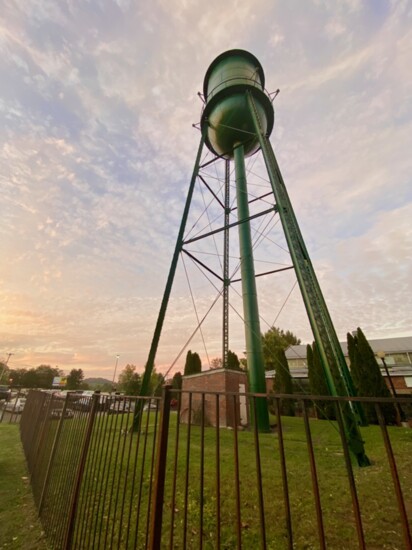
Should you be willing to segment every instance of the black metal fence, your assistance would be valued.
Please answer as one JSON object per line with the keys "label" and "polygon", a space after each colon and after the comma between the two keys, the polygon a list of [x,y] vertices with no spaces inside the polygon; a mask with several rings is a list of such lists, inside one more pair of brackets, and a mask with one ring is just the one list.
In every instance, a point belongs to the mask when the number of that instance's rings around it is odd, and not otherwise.
{"label": "black metal fence", "polygon": [[[149,398],[67,395],[66,399],[40,391],[30,391],[20,424],[21,436],[29,468],[35,500],[51,549],[153,549],[312,548],[412,548],[409,517],[412,510],[412,430],[386,425],[381,411],[391,400],[357,399],[374,404],[379,424],[360,429],[371,466],[360,468],[352,463],[340,414],[340,406],[345,399],[308,396],[264,396],[269,402],[272,429],[270,433],[259,433],[254,423],[253,407],[261,395],[206,392],[175,392],[166,387],[162,398]],[[331,402],[335,411],[334,420],[313,418],[317,403]],[[295,403],[295,416],[282,415],[287,401]],[[241,426],[246,402],[248,426]],[[400,399],[400,406],[407,405],[408,401]]]}
{"label": "black metal fence", "polygon": [[24,410],[24,406],[26,401],[26,395],[24,391],[20,390],[10,391],[8,393],[7,398],[0,399],[0,423],[18,423],[20,420],[22,411]]}

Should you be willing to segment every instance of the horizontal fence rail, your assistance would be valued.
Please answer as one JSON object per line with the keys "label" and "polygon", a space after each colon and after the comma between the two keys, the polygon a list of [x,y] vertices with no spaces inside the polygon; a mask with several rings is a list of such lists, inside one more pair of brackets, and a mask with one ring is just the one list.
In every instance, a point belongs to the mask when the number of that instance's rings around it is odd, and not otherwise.
{"label": "horizontal fence rail", "polygon": [[[320,396],[178,391],[165,386],[162,397],[151,398],[98,395],[87,397],[69,392],[64,398],[56,394],[37,391],[30,391],[20,422],[21,438],[28,465],[34,497],[51,549],[224,549],[241,548],[282,549],[303,548],[412,548],[410,518],[412,507],[412,431],[393,425],[393,406],[395,402],[407,412],[412,402],[408,399],[337,398]],[[371,465],[360,469],[352,460],[342,419],[342,408],[347,401],[361,401],[373,423],[360,429]],[[258,432],[256,420],[256,404],[264,398],[269,406],[271,430],[266,433]]]}

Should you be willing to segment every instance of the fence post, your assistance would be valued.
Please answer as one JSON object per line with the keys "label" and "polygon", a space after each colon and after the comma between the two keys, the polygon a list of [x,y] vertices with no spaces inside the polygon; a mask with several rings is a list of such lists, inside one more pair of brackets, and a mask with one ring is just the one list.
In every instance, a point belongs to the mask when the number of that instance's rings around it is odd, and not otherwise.
{"label": "fence post", "polygon": [[158,437],[153,493],[153,499],[151,515],[150,527],[149,550],[159,550],[161,546],[164,492],[166,465],[167,450],[169,429],[171,395],[171,385],[166,385],[163,387],[162,404],[160,422],[160,427]]}
{"label": "fence post", "polygon": [[33,463],[32,461],[33,466],[31,474],[31,479],[34,475],[35,478],[35,472],[37,467],[39,455],[43,444],[46,431],[46,427],[48,423],[49,418],[53,401],[53,394],[48,394],[49,400],[48,400],[46,412],[41,421],[42,422],[33,452]]}
{"label": "fence post", "polygon": [[85,435],[81,452],[80,458],[74,483],[74,487],[69,510],[69,516],[63,548],[65,550],[70,550],[71,548],[75,524],[75,519],[79,495],[89,447],[91,439],[95,416],[99,399],[99,394],[94,394],[92,398],[92,404]]}
{"label": "fence post", "polygon": [[344,456],[347,474],[349,483],[355,522],[356,526],[359,547],[361,550],[365,550],[366,547],[365,542],[359,501],[357,493],[356,484],[353,472],[350,451],[344,424],[341,403],[339,399],[334,399],[336,417],[338,422],[339,430]]}
{"label": "fence post", "polygon": [[61,414],[53,443],[47,468],[44,482],[39,502],[38,509],[38,514],[40,518],[43,506],[43,504],[45,495],[49,485],[50,475],[60,436],[66,411],[68,401],[70,393],[66,393],[66,397]]}
{"label": "fence post", "polygon": [[[33,469],[33,463],[32,459],[35,442],[41,420],[41,416],[46,399],[48,394],[37,390],[31,390],[29,393],[29,398],[31,394],[35,402],[34,413],[30,420],[30,432],[25,442],[25,452],[30,474]],[[26,405],[22,414],[25,418],[27,414]]]}
{"label": "fence post", "polygon": [[382,434],[387,455],[393,481],[395,490],[396,497],[399,509],[402,527],[403,536],[405,543],[405,548],[412,548],[412,540],[408,522],[408,518],[405,506],[405,502],[403,496],[396,463],[387,429],[385,424],[385,420],[379,402],[375,403],[375,408]]}

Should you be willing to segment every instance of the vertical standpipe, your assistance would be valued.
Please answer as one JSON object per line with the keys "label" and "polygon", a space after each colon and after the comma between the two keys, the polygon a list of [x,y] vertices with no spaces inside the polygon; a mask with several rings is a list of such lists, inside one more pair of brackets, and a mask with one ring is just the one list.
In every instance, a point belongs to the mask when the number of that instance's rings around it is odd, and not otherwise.
{"label": "vertical standpipe", "polygon": [[[234,148],[234,156],[236,181],[238,220],[244,223],[239,223],[239,239],[243,304],[247,360],[250,390],[253,393],[266,393],[265,372],[260,327],[253,254],[249,217],[249,211],[247,185],[244,156],[244,146],[240,144]],[[258,429],[262,431],[270,431],[267,401],[263,398],[256,398],[256,417]]]}
{"label": "vertical standpipe", "polygon": [[[265,372],[261,338],[259,316],[249,215],[247,184],[245,166],[245,157],[254,154],[260,147],[254,131],[253,120],[247,102],[246,90],[250,91],[254,96],[259,114],[268,134],[272,130],[274,117],[271,102],[264,92],[264,72],[259,62],[251,53],[241,50],[232,50],[217,57],[207,71],[204,82],[204,94],[206,102],[201,121],[202,128],[205,132],[205,143],[213,153],[229,160],[234,159],[236,176],[237,202],[239,226],[239,238],[244,319],[247,361],[249,378],[249,390],[254,393],[266,393]],[[267,403],[266,398],[256,398],[256,408],[252,405],[252,414],[256,411],[256,421],[259,431],[270,431]]]}

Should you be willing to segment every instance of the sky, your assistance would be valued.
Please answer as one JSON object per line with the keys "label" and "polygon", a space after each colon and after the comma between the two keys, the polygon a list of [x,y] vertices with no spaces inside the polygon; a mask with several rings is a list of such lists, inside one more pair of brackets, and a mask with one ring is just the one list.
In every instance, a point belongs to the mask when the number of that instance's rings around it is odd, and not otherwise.
{"label": "sky", "polygon": [[[143,372],[165,286],[200,138],[194,124],[200,120],[204,74],[215,56],[236,47],[252,52],[264,67],[267,91],[281,90],[274,103],[275,123],[271,141],[339,338],[360,326],[369,339],[412,334],[412,70],[412,1],[311,0],[237,0],[200,2],[187,0],[0,0],[0,181],[2,212],[0,223],[0,359],[5,360],[10,352],[9,367],[26,368],[47,364],[69,371],[81,367],[86,375],[112,378],[118,353],[118,373],[128,362]],[[189,342],[192,333],[216,296],[216,288],[194,269],[187,278],[182,260],[178,268],[155,365],[160,372],[182,370],[186,349],[200,352],[204,369],[221,350],[221,306],[216,304],[213,320]],[[313,339],[293,272],[259,278],[258,288],[262,332],[273,324],[296,334],[305,343]],[[238,288],[231,303],[230,348],[241,356],[245,348]],[[264,261],[287,265],[289,260],[276,257],[281,240],[269,239],[255,254],[257,272]],[[249,158],[251,189],[259,174],[259,159],[252,170]],[[193,220],[201,210],[201,193],[193,203]]]}

